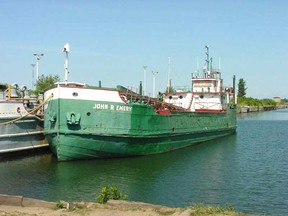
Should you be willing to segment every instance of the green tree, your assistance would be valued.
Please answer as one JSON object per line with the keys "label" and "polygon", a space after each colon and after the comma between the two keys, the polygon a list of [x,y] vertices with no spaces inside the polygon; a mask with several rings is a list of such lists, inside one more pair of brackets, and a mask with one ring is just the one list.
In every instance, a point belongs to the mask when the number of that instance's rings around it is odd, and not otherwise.
{"label": "green tree", "polygon": [[32,92],[37,95],[41,92],[42,92],[46,89],[54,85],[54,83],[60,81],[60,77],[57,75],[54,76],[50,75],[47,76],[41,75],[35,85],[36,89]]}
{"label": "green tree", "polygon": [[166,92],[172,93],[170,92],[175,92],[175,89],[171,86],[170,86],[166,88]]}
{"label": "green tree", "polygon": [[246,85],[246,83],[244,79],[242,78],[239,79],[238,88],[238,97],[245,97],[247,88]]}

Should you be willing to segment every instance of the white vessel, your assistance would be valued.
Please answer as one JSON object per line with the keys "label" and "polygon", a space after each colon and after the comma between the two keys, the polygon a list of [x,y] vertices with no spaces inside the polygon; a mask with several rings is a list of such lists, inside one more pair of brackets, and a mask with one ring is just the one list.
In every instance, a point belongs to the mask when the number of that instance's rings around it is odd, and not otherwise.
{"label": "white vessel", "polygon": [[4,84],[0,84],[0,155],[7,153],[23,151],[41,148],[48,147],[48,145],[45,139],[43,131],[43,117],[42,113],[43,101],[41,98],[37,98],[29,95],[27,88],[24,86],[20,88],[17,84],[10,85]]}

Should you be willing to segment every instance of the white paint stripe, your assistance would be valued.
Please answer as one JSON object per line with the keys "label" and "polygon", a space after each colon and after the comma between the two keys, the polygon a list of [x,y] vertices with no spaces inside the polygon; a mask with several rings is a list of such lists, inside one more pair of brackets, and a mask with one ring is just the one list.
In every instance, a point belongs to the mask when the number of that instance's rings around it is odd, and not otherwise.
{"label": "white paint stripe", "polygon": [[124,103],[119,96],[118,91],[97,89],[85,88],[70,88],[60,87],[60,90],[56,88],[51,89],[46,92],[45,93],[44,97],[47,98],[52,94],[53,94],[53,100],[58,98],[67,99],[87,100],[100,101],[105,101],[110,102],[108,101],[115,102]]}

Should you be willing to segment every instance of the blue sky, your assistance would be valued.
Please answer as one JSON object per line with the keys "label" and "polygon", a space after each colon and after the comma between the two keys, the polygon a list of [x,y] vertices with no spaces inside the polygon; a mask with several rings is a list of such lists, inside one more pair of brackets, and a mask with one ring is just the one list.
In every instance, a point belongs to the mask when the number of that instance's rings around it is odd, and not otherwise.
{"label": "blue sky", "polygon": [[64,80],[64,65],[65,55],[62,51],[64,44],[68,42],[71,47],[69,55],[69,81],[76,81],[94,85],[101,79],[103,86],[114,87],[119,84],[137,88],[139,81],[143,81],[143,65],[147,65],[147,90],[152,93],[152,71],[159,71],[156,80],[156,91],[162,91],[167,87],[168,68],[168,57],[171,57],[172,68],[171,72],[172,84],[176,86],[189,86],[191,74],[197,69],[197,56],[201,67],[204,63],[205,57],[205,44],[210,46],[210,54],[214,60],[214,66],[217,67],[220,59],[224,84],[231,85],[234,73],[238,79],[243,78],[246,82],[247,88],[247,96],[258,98],[270,98],[277,96],[288,99],[288,1],[282,0],[213,0],[200,1],[188,0],[107,0],[98,1],[80,0],[1,0],[0,5],[0,66],[1,82],[32,86],[32,69],[31,64],[36,62],[33,53],[45,53],[39,64],[39,73],[46,75],[58,75]]}

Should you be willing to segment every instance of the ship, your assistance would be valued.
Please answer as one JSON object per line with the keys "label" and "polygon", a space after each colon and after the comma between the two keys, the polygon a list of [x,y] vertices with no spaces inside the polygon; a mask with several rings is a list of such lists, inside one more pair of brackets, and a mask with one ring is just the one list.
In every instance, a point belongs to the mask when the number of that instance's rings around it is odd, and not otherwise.
{"label": "ship", "polygon": [[236,132],[236,114],[237,108],[235,90],[235,75],[233,79],[233,87],[224,87],[220,70],[212,69],[212,59],[208,59],[202,73],[193,75],[191,89],[174,89],[170,86],[156,97],[144,96],[141,81],[137,91],[119,85],[113,88],[102,87],[101,82],[96,86],[91,86],[83,83],[66,81],[54,83],[56,84],[44,92],[44,100],[50,98],[44,108],[44,129],[46,138],[52,151],[59,161],[86,159],[140,156],[168,152],[202,142],[225,136]]}
{"label": "ship", "polygon": [[0,156],[4,156],[14,154],[20,154],[31,150],[50,149],[44,135],[43,101],[43,95],[38,97],[29,94],[29,92],[26,86],[21,86],[20,88],[18,84],[0,84]]}

